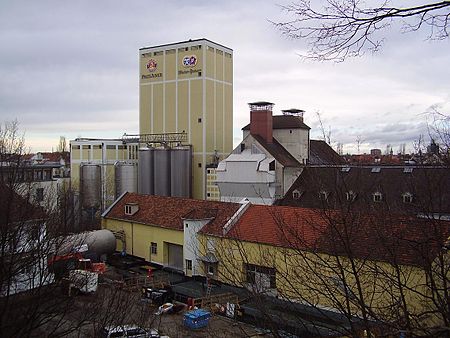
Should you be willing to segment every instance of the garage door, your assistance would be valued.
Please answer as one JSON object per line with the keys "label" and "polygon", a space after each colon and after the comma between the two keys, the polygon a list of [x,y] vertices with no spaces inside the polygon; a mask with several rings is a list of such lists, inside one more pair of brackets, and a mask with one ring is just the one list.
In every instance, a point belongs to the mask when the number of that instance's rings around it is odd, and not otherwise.
{"label": "garage door", "polygon": [[167,243],[168,245],[168,263],[169,267],[177,269],[182,271],[183,269],[183,246],[169,243]]}

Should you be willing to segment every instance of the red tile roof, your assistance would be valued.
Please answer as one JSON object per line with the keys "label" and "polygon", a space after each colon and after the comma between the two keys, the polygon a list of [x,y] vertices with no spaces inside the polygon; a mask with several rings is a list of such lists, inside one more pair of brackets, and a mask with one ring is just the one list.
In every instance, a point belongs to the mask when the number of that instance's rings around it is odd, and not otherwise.
{"label": "red tile roof", "polygon": [[[169,197],[150,195],[144,195],[133,193],[126,193],[121,200],[117,202],[105,216],[105,218],[116,219],[173,229],[183,231],[183,218],[196,219],[204,219],[213,218],[208,224],[214,227],[222,227],[240,207],[241,205],[237,203],[218,202],[174,197]],[[125,215],[125,203],[137,203],[139,207],[139,211],[133,215]]]}
{"label": "red tile roof", "polygon": [[[345,214],[334,211],[326,213],[322,210],[276,206],[251,205],[239,220],[231,229],[226,236],[245,241],[254,242],[278,246],[345,256],[351,255],[358,258],[392,262],[396,262],[400,264],[423,265],[432,261],[436,254],[450,234],[450,222],[427,220],[412,218],[382,218],[364,214]],[[219,229],[215,229],[207,225],[201,231],[214,235],[222,235]]]}

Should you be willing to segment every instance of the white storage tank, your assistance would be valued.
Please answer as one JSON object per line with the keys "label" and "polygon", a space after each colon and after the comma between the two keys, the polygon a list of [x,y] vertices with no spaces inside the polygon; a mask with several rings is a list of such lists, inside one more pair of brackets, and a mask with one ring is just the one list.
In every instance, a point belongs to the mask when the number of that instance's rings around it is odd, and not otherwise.
{"label": "white storage tank", "polygon": [[115,198],[117,199],[122,193],[127,192],[137,192],[137,165],[133,163],[121,162],[116,162],[114,166],[115,166]]}
{"label": "white storage tank", "polygon": [[139,148],[138,175],[138,192],[141,194],[145,194],[154,195],[154,148],[150,147]]}
{"label": "white storage tank", "polygon": [[154,151],[154,194],[161,196],[170,196],[171,192],[171,185],[170,181],[171,177],[171,149],[167,147],[163,147],[159,148],[155,148]]}
{"label": "white storage tank", "polygon": [[192,148],[189,146],[182,147],[176,147],[171,149],[171,196],[183,197],[190,198],[192,194],[192,188],[191,184],[192,180]]}
{"label": "white storage tank", "polygon": [[101,205],[101,169],[100,165],[88,164],[82,164],[80,167],[80,189],[82,204],[82,208],[88,208],[99,209]]}

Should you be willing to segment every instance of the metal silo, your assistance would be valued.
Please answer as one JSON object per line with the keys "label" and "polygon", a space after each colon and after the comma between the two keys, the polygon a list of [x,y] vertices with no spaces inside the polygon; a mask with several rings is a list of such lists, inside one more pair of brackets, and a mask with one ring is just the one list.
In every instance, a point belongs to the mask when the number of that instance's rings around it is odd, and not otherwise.
{"label": "metal silo", "polygon": [[138,177],[138,192],[141,194],[145,194],[154,195],[154,148],[140,148],[139,151]]}
{"label": "metal silo", "polygon": [[80,183],[81,192],[82,208],[87,209],[89,208],[96,209],[100,208],[101,204],[101,169],[100,165],[88,164],[82,164],[80,167]]}
{"label": "metal silo", "polygon": [[192,152],[191,147],[176,147],[171,150],[171,196],[186,197],[188,198],[191,197],[192,165]]}
{"label": "metal silo", "polygon": [[154,153],[154,194],[162,196],[170,196],[171,192],[171,185],[170,181],[171,175],[171,148],[161,147],[163,148],[155,148]]}
{"label": "metal silo", "polygon": [[127,191],[130,192],[137,192],[137,168],[136,164],[132,163],[120,162],[115,162],[115,197],[116,199],[123,193]]}

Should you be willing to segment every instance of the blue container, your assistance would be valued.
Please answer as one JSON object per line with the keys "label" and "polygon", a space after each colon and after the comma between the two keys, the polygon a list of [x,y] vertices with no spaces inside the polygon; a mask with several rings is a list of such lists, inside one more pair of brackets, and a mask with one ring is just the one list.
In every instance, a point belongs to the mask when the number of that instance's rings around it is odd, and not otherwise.
{"label": "blue container", "polygon": [[197,329],[202,328],[207,326],[210,318],[211,318],[211,314],[210,312],[203,309],[198,309],[190,311],[189,311],[184,314],[183,323],[186,326],[191,329]]}

